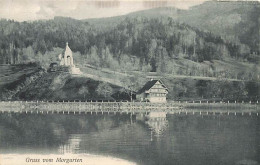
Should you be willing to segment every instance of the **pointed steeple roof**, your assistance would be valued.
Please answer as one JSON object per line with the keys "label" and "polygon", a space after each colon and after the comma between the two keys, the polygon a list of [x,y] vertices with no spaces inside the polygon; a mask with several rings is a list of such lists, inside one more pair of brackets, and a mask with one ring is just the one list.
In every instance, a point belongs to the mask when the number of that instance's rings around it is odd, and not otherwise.
{"label": "pointed steeple roof", "polygon": [[66,46],[63,52],[63,54],[67,54],[72,55],[72,51],[68,45],[68,42],[66,42]]}

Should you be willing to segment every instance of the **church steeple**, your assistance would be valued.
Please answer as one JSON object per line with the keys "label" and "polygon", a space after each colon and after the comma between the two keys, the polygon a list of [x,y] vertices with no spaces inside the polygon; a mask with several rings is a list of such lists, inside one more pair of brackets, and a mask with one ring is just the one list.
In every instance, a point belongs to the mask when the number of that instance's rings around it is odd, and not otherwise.
{"label": "church steeple", "polygon": [[68,42],[66,42],[66,46],[64,52],[64,54],[72,56],[72,52],[68,44]]}
{"label": "church steeple", "polygon": [[72,51],[71,50],[68,44],[68,42],[66,42],[66,46],[63,53],[64,59],[64,65],[67,66],[74,66],[73,61]]}
{"label": "church steeple", "polygon": [[59,55],[59,59],[61,60],[60,63],[61,66],[65,66],[70,68],[70,71],[69,72],[73,74],[81,74],[81,73],[80,69],[75,67],[73,59],[73,53],[70,48],[68,44],[68,42],[66,42],[66,46],[62,53],[62,54]]}

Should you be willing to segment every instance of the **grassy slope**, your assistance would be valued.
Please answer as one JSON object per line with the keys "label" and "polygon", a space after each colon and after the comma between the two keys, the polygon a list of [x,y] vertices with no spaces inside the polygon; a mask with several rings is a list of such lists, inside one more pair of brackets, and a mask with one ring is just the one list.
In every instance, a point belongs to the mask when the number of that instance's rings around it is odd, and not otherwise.
{"label": "grassy slope", "polygon": [[[0,65],[0,100],[6,100],[6,98],[13,100],[92,100],[90,99],[97,100],[102,99],[109,100],[114,99],[108,94],[107,96],[97,93],[97,88],[100,83],[107,83],[112,88],[112,92],[109,94],[115,94],[123,90],[118,84],[114,82],[113,78],[109,72],[104,72],[107,77],[102,77],[103,73],[97,70],[96,72],[88,70],[88,75],[94,75],[97,77],[94,79],[84,75],[82,76],[73,76],[67,73],[61,73],[55,72],[49,73],[45,72],[40,76],[37,77],[34,75],[43,70],[37,65],[31,64],[33,65]],[[87,87],[87,91],[84,97],[84,94],[80,94],[79,90],[82,86]],[[117,99],[123,95],[117,95],[113,97]],[[130,97],[126,95],[124,98]]]}
{"label": "grassy slope", "polygon": [[[175,61],[174,66],[172,66],[173,70],[173,74],[163,74],[163,76],[160,72],[159,74],[153,72],[131,71],[127,71],[125,72],[121,70],[114,71],[109,69],[110,68],[97,68],[93,66],[84,64],[80,65],[79,63],[78,65],[84,73],[88,74],[92,74],[96,76],[97,76],[97,78],[101,80],[110,79],[111,83],[116,82],[114,83],[120,86],[124,84],[120,84],[120,80],[124,79],[125,77],[140,76],[144,78],[149,79],[149,77],[157,75],[157,76],[173,78],[178,79],[188,78],[200,80],[217,80],[218,78],[213,76],[209,77],[208,77],[201,75],[194,75],[190,76],[186,71],[186,66],[192,66],[192,65],[196,67],[195,72],[201,73],[200,74],[204,72],[201,70],[210,70],[210,68],[214,68],[219,72],[224,72],[228,71],[232,73],[236,73],[237,74],[242,71],[249,73],[251,72],[255,65],[251,63],[246,62],[236,61],[237,60],[231,58],[227,58],[221,61],[219,60],[215,60],[211,62],[207,61],[205,61],[201,63],[195,62],[187,59],[181,58],[173,60]],[[231,77],[226,80],[235,81],[242,81],[239,79],[237,79],[235,75],[231,75],[229,76]],[[175,72],[179,70],[182,70],[182,75],[176,74],[178,73]],[[259,70],[260,70],[260,66],[256,66]]]}
{"label": "grassy slope", "polygon": [[[83,76],[73,76],[67,73],[61,73],[55,72],[49,73],[45,73],[41,76],[20,88],[12,95],[12,100],[80,100],[88,100],[113,99],[112,94],[115,99],[125,99],[130,96],[122,93],[118,95],[118,92],[123,90],[122,88],[114,84],[109,83],[109,85],[112,89],[112,92],[108,96],[101,95],[97,93],[97,88],[100,83],[105,82],[101,80],[107,79],[119,82],[126,79],[130,79],[130,77],[138,78],[137,82],[133,82],[135,85],[135,90],[140,89],[145,82],[147,81],[149,76],[157,76],[162,79],[165,84],[169,90],[168,99],[183,99],[187,98],[198,99],[202,99],[197,97],[199,96],[197,92],[197,87],[198,83],[204,83],[200,81],[204,81],[206,83],[209,81],[215,82],[223,81],[215,78],[209,77],[205,77],[183,76],[164,74],[151,73],[137,72],[129,72],[125,73],[115,72],[108,69],[97,70],[93,68],[88,67],[83,71],[89,74],[97,75],[101,78],[96,80]],[[9,74],[4,76],[15,78],[13,82],[9,82],[3,87],[11,89],[14,87],[10,84],[14,84],[18,85],[20,83],[26,84],[22,80],[26,75],[29,80],[30,78],[30,74],[25,74],[27,70],[30,70],[30,66],[23,71],[17,73],[11,71],[19,68],[22,66],[10,66],[10,70],[6,69]],[[86,87],[88,92],[85,93],[85,96],[79,92],[82,87]],[[240,68],[243,67],[247,67],[240,64],[236,62],[236,66]],[[233,81],[235,83],[237,80],[228,79],[229,82]],[[18,73],[25,76],[21,77],[17,76]],[[226,82],[227,79],[222,80]],[[223,65],[222,63],[217,65]],[[24,74],[20,73],[24,71]],[[235,90],[234,88],[229,90]]]}
{"label": "grassy slope", "polygon": [[[26,100],[71,100],[69,101],[76,100],[89,100],[94,99],[92,100],[107,99],[114,99],[110,96],[105,96],[98,94],[96,90],[98,86],[103,81],[98,81],[84,77],[75,77],[67,73],[58,73],[52,72],[54,73],[46,73],[40,78],[32,83],[21,91],[15,95],[14,99],[21,100],[19,99]],[[110,84],[110,86],[112,89],[112,93],[116,93],[120,88],[120,87]],[[86,87],[88,92],[85,93],[85,95],[80,93],[79,91],[83,86]]]}
{"label": "grassy slope", "polygon": [[38,65],[32,64],[21,64],[19,65],[0,65],[0,91],[3,87],[4,88],[12,89],[13,88],[20,83],[24,78],[28,77],[32,74],[37,72],[41,69]]}

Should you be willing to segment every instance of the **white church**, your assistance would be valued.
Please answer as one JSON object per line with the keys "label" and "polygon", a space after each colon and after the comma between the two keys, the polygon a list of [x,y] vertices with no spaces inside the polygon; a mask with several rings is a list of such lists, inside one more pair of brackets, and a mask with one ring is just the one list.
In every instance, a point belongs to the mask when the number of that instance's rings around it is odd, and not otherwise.
{"label": "white church", "polygon": [[61,66],[69,67],[70,73],[73,74],[80,74],[82,73],[79,68],[77,68],[74,64],[73,58],[73,54],[69,46],[68,47],[68,43],[67,41],[66,46],[63,52],[61,52],[63,53],[59,55],[60,65]]}

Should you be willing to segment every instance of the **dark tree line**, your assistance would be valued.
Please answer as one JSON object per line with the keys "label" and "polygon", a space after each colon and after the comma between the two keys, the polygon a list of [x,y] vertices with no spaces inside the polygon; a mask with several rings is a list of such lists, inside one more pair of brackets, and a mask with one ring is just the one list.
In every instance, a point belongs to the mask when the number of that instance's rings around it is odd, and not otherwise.
{"label": "dark tree line", "polygon": [[[88,23],[68,18],[57,17],[56,19],[45,21],[21,22],[21,23],[9,20],[0,20],[0,64],[10,64],[19,63],[31,56],[35,56],[38,54],[44,55],[47,51],[51,51],[56,47],[64,48],[66,42],[68,41],[72,50],[80,52],[82,58],[91,55],[96,58],[96,65],[102,66],[105,64],[109,67],[109,61],[116,60],[119,64],[124,56],[139,58],[140,62],[139,65],[150,65],[152,71],[167,71],[167,61],[177,58],[186,58],[197,62],[210,61],[216,59],[220,60],[225,56],[229,56],[237,58],[246,58],[250,52],[244,49],[242,45],[233,43],[225,42],[220,36],[216,36],[209,32],[203,32],[187,25],[174,22],[171,18],[155,18],[151,19],[139,17],[137,18],[126,18],[113,28],[107,29],[103,28],[98,30]],[[23,50],[30,47],[33,51],[29,53]],[[114,59],[108,58],[107,54],[111,55]]]}

